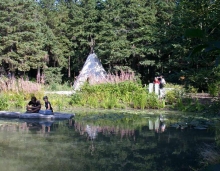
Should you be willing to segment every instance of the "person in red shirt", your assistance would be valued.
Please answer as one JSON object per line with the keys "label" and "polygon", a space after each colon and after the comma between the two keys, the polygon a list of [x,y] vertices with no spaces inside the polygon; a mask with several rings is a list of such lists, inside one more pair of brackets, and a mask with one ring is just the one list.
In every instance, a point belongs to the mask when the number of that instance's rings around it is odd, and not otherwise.
{"label": "person in red shirt", "polygon": [[160,82],[156,76],[153,82],[155,84],[160,84]]}

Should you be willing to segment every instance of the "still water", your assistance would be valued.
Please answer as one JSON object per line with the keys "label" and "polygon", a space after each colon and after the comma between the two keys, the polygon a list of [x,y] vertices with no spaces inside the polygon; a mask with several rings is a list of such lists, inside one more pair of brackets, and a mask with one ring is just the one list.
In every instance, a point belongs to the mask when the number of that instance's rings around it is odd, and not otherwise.
{"label": "still water", "polygon": [[215,131],[213,121],[190,118],[186,118],[163,116],[120,114],[97,114],[86,116],[77,117],[77,113],[75,119],[58,121],[5,119],[0,119],[0,170],[5,171],[86,171],[154,171],[185,171],[198,170],[201,166],[202,157],[201,159],[200,151],[204,148],[204,144],[210,144],[215,142]]}

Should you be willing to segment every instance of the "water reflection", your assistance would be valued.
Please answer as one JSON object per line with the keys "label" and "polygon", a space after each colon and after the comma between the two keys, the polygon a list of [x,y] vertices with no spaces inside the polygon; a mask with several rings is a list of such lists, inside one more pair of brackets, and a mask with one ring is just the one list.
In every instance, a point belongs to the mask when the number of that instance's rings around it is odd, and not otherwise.
{"label": "water reflection", "polygon": [[[25,131],[23,132],[28,132],[45,133],[50,133],[52,128],[53,131],[53,126],[55,121],[53,120],[36,120],[28,119],[26,120],[10,120],[12,121],[5,120],[1,120],[0,129],[1,131],[5,131],[16,132],[16,131],[20,132]],[[68,121],[68,125],[71,126],[73,125],[72,120],[73,119],[69,119]]]}
{"label": "water reflection", "polygon": [[106,136],[115,134],[116,135],[120,135],[121,138],[128,136],[134,136],[134,129],[124,128],[117,126],[98,126],[90,124],[90,125],[83,122],[75,122],[74,127],[75,125],[75,129],[81,134],[79,135],[85,135],[85,133],[87,134],[89,139],[94,140],[97,136],[99,133]]}
{"label": "water reflection", "polygon": [[158,118],[157,117],[155,121],[154,121],[151,119],[149,119],[149,130],[155,130],[155,132],[159,133],[163,133],[165,130],[166,126],[163,116],[160,115]]}
{"label": "water reflection", "polygon": [[53,126],[54,121],[42,121],[36,120],[38,121],[31,120],[27,120],[29,121],[25,121],[21,123],[19,128],[21,128],[18,130],[35,131],[35,132],[40,134],[49,133],[51,131],[51,127]]}
{"label": "water reflection", "polygon": [[78,171],[91,170],[101,170],[112,171],[119,170],[123,171],[152,170],[154,171],[161,170],[184,171],[199,170],[200,166],[200,160],[197,147],[201,147],[202,144],[215,142],[215,133],[210,129],[204,130],[188,129],[180,130],[169,126],[181,121],[177,119],[164,118],[162,115],[155,117],[138,117],[133,115],[126,117],[110,117],[107,119],[100,116],[93,119],[80,119],[59,121],[43,120],[0,120],[0,163],[1,171],[6,171],[49,170],[58,171],[63,170],[67,171],[72,170]]}

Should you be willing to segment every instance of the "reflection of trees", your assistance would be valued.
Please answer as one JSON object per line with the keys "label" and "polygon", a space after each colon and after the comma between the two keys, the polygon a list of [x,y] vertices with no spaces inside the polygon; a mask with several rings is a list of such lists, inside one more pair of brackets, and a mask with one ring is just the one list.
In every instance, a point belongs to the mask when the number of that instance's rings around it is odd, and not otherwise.
{"label": "reflection of trees", "polygon": [[216,134],[216,139],[217,141],[216,142],[218,147],[220,148],[220,123],[219,121],[216,125],[216,129],[215,129],[216,131],[215,136]]}
{"label": "reflection of trees", "polygon": [[[60,123],[58,122],[54,123],[54,121],[52,120],[35,120],[29,119],[27,120],[15,121],[11,120],[11,122],[6,121],[8,122],[1,121],[0,124],[0,129],[1,131],[12,132],[24,132],[43,134],[48,132],[48,133],[52,130],[56,129]],[[69,125],[72,125],[72,119],[70,120],[68,120]]]}
{"label": "reflection of trees", "polygon": [[[202,163],[209,168],[206,169],[209,170],[218,170],[218,165],[220,161],[220,122],[218,121],[217,121],[215,129],[212,128],[212,131],[215,132],[215,138],[216,142],[211,144],[204,144],[200,149],[200,154],[202,159]],[[216,167],[215,169],[213,168]],[[209,165],[211,166],[208,166]]]}
{"label": "reflection of trees", "polygon": [[[190,166],[198,166],[199,164],[196,158],[198,158],[196,150],[194,147],[196,143],[198,146],[201,142],[213,140],[212,135],[208,132],[193,130],[178,130],[169,128],[165,131],[157,131],[163,123],[157,118],[150,118],[143,126],[134,128],[132,124],[130,129],[121,125],[117,126],[112,123],[113,126],[98,126],[93,125],[94,129],[98,130],[99,134],[96,139],[90,142],[93,146],[92,158],[89,160],[88,164],[92,168],[103,170],[162,170],[173,170],[179,171],[183,170],[185,171],[190,170]],[[85,127],[88,122],[76,122],[75,125],[76,130],[85,132]],[[97,124],[94,121],[93,124]],[[120,136],[125,135],[127,136]]]}
{"label": "reflection of trees", "polygon": [[76,130],[80,132],[80,135],[85,135],[83,134],[87,133],[89,137],[90,138],[94,140],[98,133],[102,133],[102,134],[107,136],[108,135],[114,134],[119,135],[122,137],[120,138],[134,136],[134,129],[132,128],[133,129],[126,128],[122,128],[118,126],[114,127],[115,126],[101,126],[89,125],[83,122],[75,122],[75,124],[74,125]]}
{"label": "reflection of trees", "polygon": [[[51,128],[50,136],[39,136],[39,133],[31,131],[19,131],[17,126],[14,131],[0,131],[0,146],[0,166],[4,166],[5,170],[51,170],[55,171],[62,170],[73,170],[77,171],[90,170],[104,170],[108,171],[119,170],[149,170],[156,171],[161,170],[166,171],[170,170],[175,171],[190,171],[189,166],[193,166],[198,168],[198,162],[196,159],[197,155],[195,145],[199,146],[200,143],[213,140],[213,135],[206,131],[190,130],[179,130],[168,128],[162,133],[157,133],[154,129],[150,130],[149,119],[154,124],[157,118],[150,118],[141,120],[137,119],[132,122],[126,122],[126,119],[121,123],[113,121],[105,125],[104,123],[92,121],[73,121],[72,125],[67,121],[54,122]],[[86,125],[93,126],[94,130],[99,132],[95,139],[89,139],[86,132]],[[12,168],[16,165],[17,169]]]}

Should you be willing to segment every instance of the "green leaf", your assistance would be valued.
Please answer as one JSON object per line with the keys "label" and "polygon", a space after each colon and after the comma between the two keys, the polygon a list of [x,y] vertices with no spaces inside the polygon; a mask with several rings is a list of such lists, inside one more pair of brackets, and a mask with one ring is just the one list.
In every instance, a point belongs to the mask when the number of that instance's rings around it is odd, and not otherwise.
{"label": "green leaf", "polygon": [[192,38],[203,38],[205,34],[202,30],[198,29],[187,29],[184,34],[185,37]]}
{"label": "green leaf", "polygon": [[207,49],[207,44],[204,44],[200,45],[194,48],[192,52],[190,53],[189,57],[191,57],[198,53],[202,52],[202,49],[203,51],[206,47]]}

